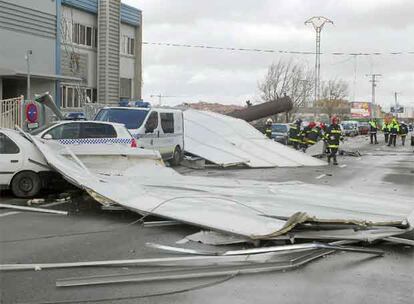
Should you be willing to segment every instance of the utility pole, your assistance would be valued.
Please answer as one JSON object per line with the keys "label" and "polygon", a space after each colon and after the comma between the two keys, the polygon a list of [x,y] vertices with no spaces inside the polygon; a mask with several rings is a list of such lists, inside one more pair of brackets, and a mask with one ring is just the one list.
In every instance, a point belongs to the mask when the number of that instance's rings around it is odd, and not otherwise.
{"label": "utility pole", "polygon": [[175,98],[184,97],[182,96],[171,96],[159,94],[152,94],[150,95],[151,99],[153,97],[157,97],[158,99],[159,106],[163,105],[162,104],[162,98]]}
{"label": "utility pole", "polygon": [[321,32],[325,23],[329,23],[334,24],[332,23],[334,22],[327,18],[320,16],[315,16],[305,21],[305,25],[310,24],[312,24],[315,30],[316,34],[316,38],[315,67],[315,95],[314,106],[315,108],[316,104],[320,97],[320,56]]}
{"label": "utility pole", "polygon": [[32,50],[27,50],[25,58],[27,63],[27,85],[26,100],[30,100],[31,96],[31,90],[30,67],[30,57],[32,54]]}
{"label": "utility pole", "polygon": [[399,92],[394,92],[395,106],[394,111],[396,118],[397,120],[398,118],[398,107],[399,109],[398,100],[398,96]]}
{"label": "utility pole", "polygon": [[383,76],[381,74],[377,74],[373,73],[374,74],[368,74],[365,76],[370,77],[371,77],[371,80],[370,80],[372,87],[372,92],[371,109],[371,118],[376,118],[375,112],[375,91],[377,80],[378,82],[377,77]]}

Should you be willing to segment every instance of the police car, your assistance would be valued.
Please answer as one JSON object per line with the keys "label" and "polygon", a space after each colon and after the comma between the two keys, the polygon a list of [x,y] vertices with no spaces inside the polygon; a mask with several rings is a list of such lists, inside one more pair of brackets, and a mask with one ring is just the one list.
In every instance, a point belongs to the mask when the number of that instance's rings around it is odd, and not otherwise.
{"label": "police car", "polygon": [[107,122],[87,121],[59,121],[35,130],[30,133],[39,138],[56,142],[69,147],[75,154],[85,152],[100,152],[112,146],[121,146],[122,148],[129,147],[136,148],[137,146],[136,140],[130,134],[123,124]]}
{"label": "police car", "polygon": [[52,173],[41,154],[31,142],[17,131],[9,129],[4,129],[0,128],[0,188],[10,188],[15,196],[25,198],[36,196],[42,188],[46,186],[48,180]]}

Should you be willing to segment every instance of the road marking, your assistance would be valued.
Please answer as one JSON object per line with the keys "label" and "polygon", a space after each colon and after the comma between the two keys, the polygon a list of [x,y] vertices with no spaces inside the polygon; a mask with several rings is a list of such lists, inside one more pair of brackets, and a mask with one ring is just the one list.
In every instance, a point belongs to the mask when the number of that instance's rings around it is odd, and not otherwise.
{"label": "road marking", "polygon": [[344,168],[348,166],[344,164],[339,166],[340,168]]}
{"label": "road marking", "polygon": [[13,211],[12,212],[8,212],[0,214],[0,217],[4,217],[10,215],[18,214],[22,212]]}
{"label": "road marking", "polygon": [[320,179],[326,176],[326,174],[322,174],[320,175],[314,178],[319,179]]}

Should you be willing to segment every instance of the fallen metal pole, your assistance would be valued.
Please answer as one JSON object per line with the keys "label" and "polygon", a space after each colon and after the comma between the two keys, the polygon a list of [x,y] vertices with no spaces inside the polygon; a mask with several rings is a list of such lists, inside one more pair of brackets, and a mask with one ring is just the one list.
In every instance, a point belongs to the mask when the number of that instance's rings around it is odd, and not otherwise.
{"label": "fallen metal pole", "polygon": [[229,116],[245,120],[246,122],[257,120],[261,118],[268,117],[279,113],[291,111],[292,107],[292,102],[289,97],[285,96],[286,97],[279,98],[273,101],[263,103],[245,108],[241,110],[237,110],[233,112],[226,114]]}
{"label": "fallen metal pole", "polygon": [[178,253],[182,253],[198,255],[205,255],[212,256],[210,255],[225,256],[246,255],[268,253],[297,251],[317,249],[331,249],[341,251],[347,251],[380,255],[384,255],[384,251],[355,247],[345,247],[336,245],[319,243],[316,242],[314,243],[297,244],[293,245],[277,246],[266,247],[249,249],[237,250],[233,250],[222,252],[214,252],[200,251],[196,250],[170,246],[162,245],[151,243],[147,243],[147,246],[158,249]]}
{"label": "fallen metal pole", "polygon": [[20,210],[27,211],[37,212],[46,213],[57,214],[64,215],[68,215],[68,211],[64,211],[49,209],[40,208],[30,207],[21,206],[8,204],[0,204],[0,208],[4,208]]}
{"label": "fallen metal pole", "polygon": [[132,282],[137,283],[184,279],[189,279],[215,277],[231,275],[271,272],[281,270],[286,270],[296,268],[323,256],[333,253],[335,250],[323,250],[316,252],[308,253],[297,258],[280,262],[273,262],[267,263],[242,265],[226,269],[220,266],[194,268],[189,270],[185,269],[144,273],[140,273],[116,275],[109,275],[84,277],[60,279],[56,281],[56,287],[62,287],[85,286],[121,283],[128,283]]}
{"label": "fallen metal pole", "polygon": [[259,255],[247,257],[243,256],[226,257],[222,256],[194,256],[178,257],[156,258],[131,259],[123,260],[92,261],[78,262],[54,263],[43,263],[21,264],[0,264],[0,271],[17,270],[35,270],[50,269],[71,268],[90,267],[113,266],[125,266],[129,265],[140,266],[191,266],[200,262],[211,263],[206,265],[216,265],[219,263],[228,263],[251,262],[258,262],[265,261],[271,257],[269,254]]}

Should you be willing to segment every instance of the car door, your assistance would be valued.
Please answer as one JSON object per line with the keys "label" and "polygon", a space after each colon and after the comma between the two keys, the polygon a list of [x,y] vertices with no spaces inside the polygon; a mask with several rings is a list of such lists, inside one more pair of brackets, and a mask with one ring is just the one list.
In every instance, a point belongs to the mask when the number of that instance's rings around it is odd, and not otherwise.
{"label": "car door", "polygon": [[23,164],[23,151],[21,151],[18,145],[9,137],[4,133],[0,131],[0,185],[9,185],[14,173],[20,170]]}
{"label": "car door", "polygon": [[144,133],[138,140],[138,145],[148,149],[153,149],[158,150],[159,148],[159,140],[158,142],[159,136],[159,115],[157,111],[151,111],[145,124],[144,129]]}
{"label": "car door", "polygon": [[160,124],[161,126],[159,134],[159,150],[161,154],[162,154],[164,158],[171,158],[173,154],[175,146],[175,133],[174,135],[175,127],[174,113],[169,113],[165,112],[159,114],[160,118]]}

